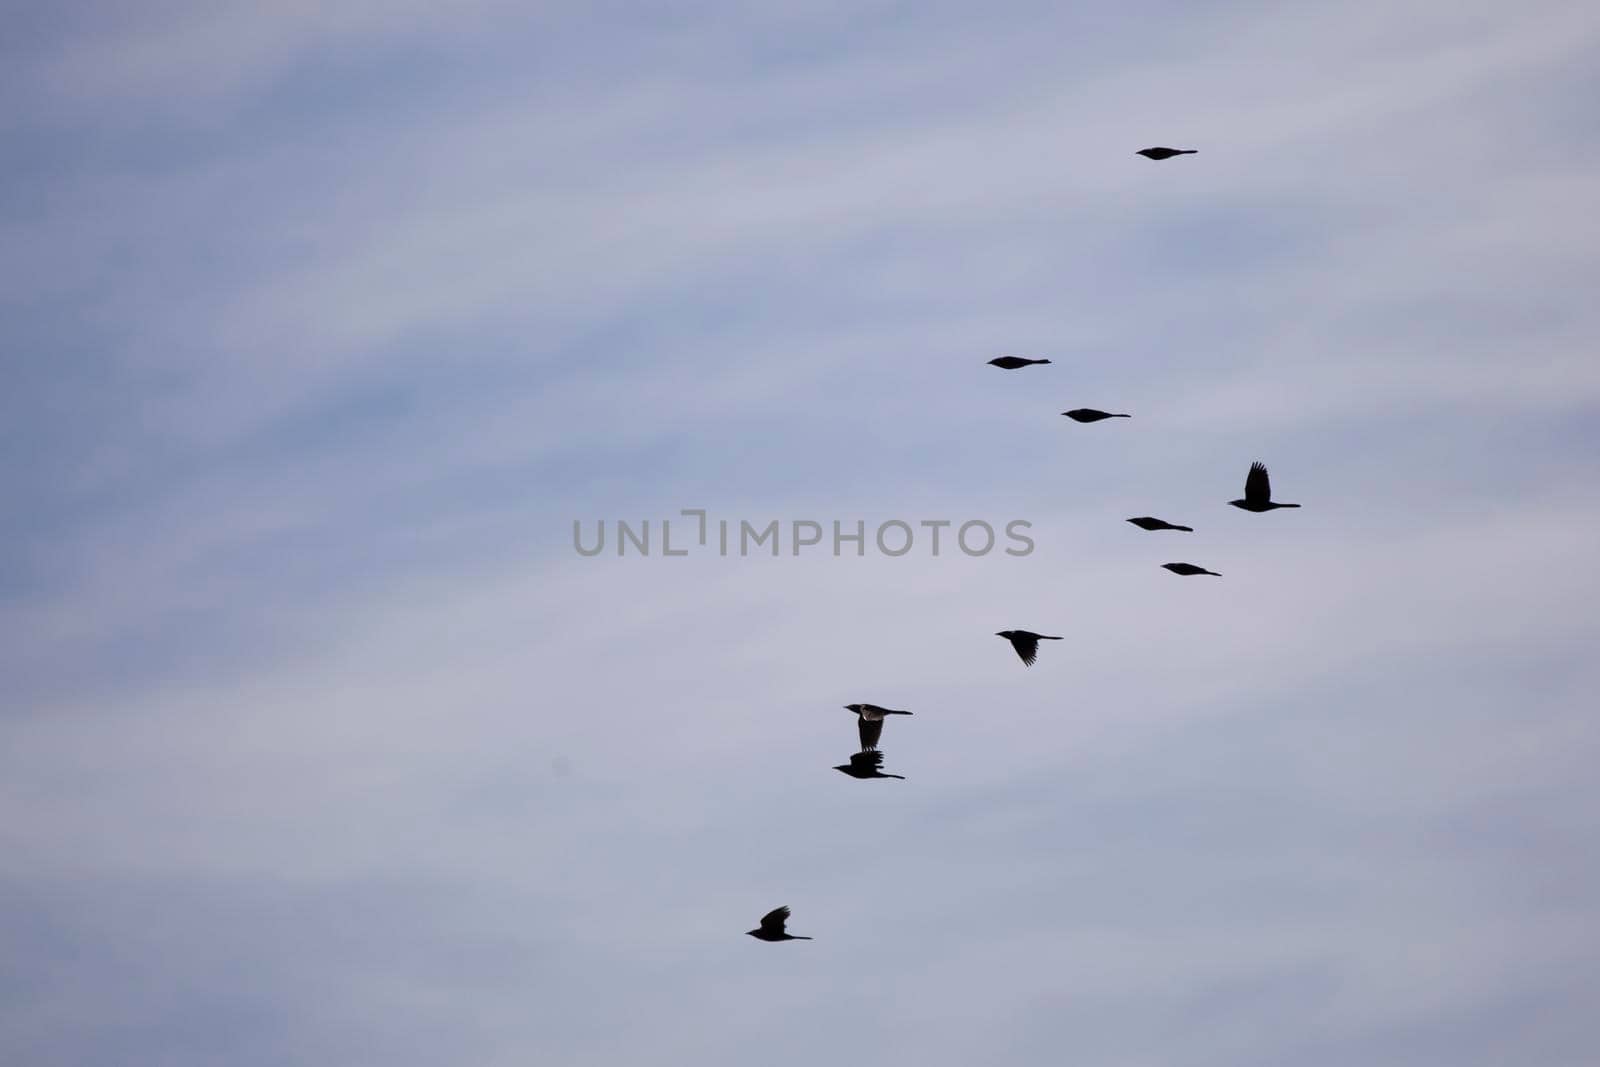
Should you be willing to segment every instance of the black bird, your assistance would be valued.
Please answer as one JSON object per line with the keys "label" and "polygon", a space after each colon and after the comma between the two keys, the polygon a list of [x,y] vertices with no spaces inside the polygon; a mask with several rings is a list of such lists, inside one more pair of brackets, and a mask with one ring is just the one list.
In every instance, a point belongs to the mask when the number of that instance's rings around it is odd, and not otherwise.
{"label": "black bird", "polygon": [[1158,161],[1185,154],[1196,154],[1198,150],[1180,150],[1167,147],[1150,147],[1135,153],[1150,159]]}
{"label": "black bird", "polygon": [[904,776],[880,772],[885,755],[875,749],[862,751],[851,755],[847,764],[834,766],[834,768],[856,779],[890,778],[904,780]]}
{"label": "black bird", "polygon": [[1244,498],[1228,502],[1233,506],[1249,511],[1259,513],[1281,508],[1299,508],[1300,504],[1272,502],[1270,498],[1271,494],[1268,470],[1260,461],[1253,463],[1247,475]]}
{"label": "black bird", "polygon": [[1125,414],[1115,414],[1093,409],[1081,408],[1060,413],[1080,423],[1090,423],[1117,417],[1127,418],[1132,416]]}
{"label": "black bird", "polygon": [[1128,518],[1127,521],[1147,531],[1174,530],[1174,531],[1193,532],[1193,528],[1169,523],[1163,520],[1148,516]]}
{"label": "black bird", "polygon": [[884,717],[888,715],[911,715],[911,712],[884,708],[868,703],[860,703],[843,706],[858,715],[859,734],[863,753],[875,750],[883,728]]}
{"label": "black bird", "polygon": [[1036,660],[1039,640],[1063,640],[1058,636],[1043,635],[1024,630],[1006,630],[995,634],[1007,639],[1026,666],[1031,666]]}
{"label": "black bird", "polygon": [[1013,370],[1032,365],[1049,364],[1053,361],[1046,359],[1030,359],[1013,356],[1004,356],[988,361],[989,364],[1007,370]]}
{"label": "black bird", "polygon": [[785,930],[785,925],[790,915],[790,907],[780,906],[763,916],[757,929],[746,931],[748,935],[764,941],[773,942],[792,940],[810,940],[814,938],[806,936],[788,934]]}
{"label": "black bird", "polygon": [[1183,576],[1212,575],[1220,577],[1220,574],[1192,564],[1191,563],[1165,563],[1161,566],[1175,574]]}

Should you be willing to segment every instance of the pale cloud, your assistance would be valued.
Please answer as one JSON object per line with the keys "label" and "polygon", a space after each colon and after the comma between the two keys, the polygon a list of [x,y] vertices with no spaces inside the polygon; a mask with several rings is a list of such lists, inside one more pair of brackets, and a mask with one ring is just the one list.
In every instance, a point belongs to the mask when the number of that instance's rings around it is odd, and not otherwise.
{"label": "pale cloud", "polygon": [[[8,125],[28,151],[0,218],[8,364],[0,662],[9,694],[0,728],[0,1058],[30,1063],[802,1063],[849,1058],[930,1063],[1573,1065],[1597,1044],[1582,997],[1600,969],[1593,901],[1595,568],[1594,180],[1577,91],[1600,26],[1582,4],[1193,9],[854,5],[508,8],[486,4],[96,8],[31,30],[36,48],[4,76],[30,108]],[[1030,519],[1031,557],[579,559],[570,522],[671,517],[686,506],[734,520]],[[899,782],[853,783],[830,769],[851,749],[851,700],[914,708],[884,742]],[[1251,517],[1225,506],[1258,456],[1302,511]],[[818,941],[768,952],[739,933],[778,902]],[[1026,671],[994,632],[1019,625],[1065,636]],[[1135,412],[1125,424],[1079,428],[1056,413],[1081,403]],[[1122,519],[1147,512],[1196,526],[1194,535],[1144,535]],[[982,364],[1005,351],[1056,360],[1011,376]],[[1157,166],[1131,152],[1162,141],[1202,153]],[[1226,575],[1183,581],[1158,566],[1184,558]]]}

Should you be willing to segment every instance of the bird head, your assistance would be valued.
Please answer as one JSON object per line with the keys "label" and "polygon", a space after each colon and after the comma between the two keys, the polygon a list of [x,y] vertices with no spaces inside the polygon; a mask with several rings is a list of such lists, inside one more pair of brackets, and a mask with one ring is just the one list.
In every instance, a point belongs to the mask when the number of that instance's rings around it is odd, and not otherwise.
{"label": "bird head", "polygon": [[1228,503],[1233,506],[1242,508],[1246,507],[1248,502],[1242,498],[1229,501]]}
{"label": "bird head", "polygon": [[751,936],[755,937],[760,935],[761,931],[758,927],[757,929],[746,932],[747,936]]}
{"label": "bird head", "polygon": [[853,713],[860,714],[863,708],[862,704],[857,703],[853,704],[844,705],[844,708],[853,712]]}
{"label": "bird head", "polygon": [[1009,631],[1001,631],[996,633],[995,636],[1000,636],[1009,639],[1014,636],[1014,631],[1007,630]]}

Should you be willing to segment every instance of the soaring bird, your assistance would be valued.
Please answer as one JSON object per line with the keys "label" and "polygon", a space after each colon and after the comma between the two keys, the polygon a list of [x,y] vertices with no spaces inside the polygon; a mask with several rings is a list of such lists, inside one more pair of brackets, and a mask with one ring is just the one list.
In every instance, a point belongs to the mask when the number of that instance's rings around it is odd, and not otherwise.
{"label": "soaring bird", "polygon": [[995,633],[1008,640],[1025,665],[1030,667],[1035,661],[1038,650],[1038,641],[1043,640],[1063,640],[1058,636],[1043,635],[1024,630],[1008,630]]}
{"label": "soaring bird", "polygon": [[1173,573],[1183,576],[1209,575],[1221,577],[1219,573],[1210,571],[1204,568],[1188,563],[1179,562],[1161,565]]}
{"label": "soaring bird", "polygon": [[764,941],[775,942],[794,940],[810,940],[814,938],[806,936],[788,934],[785,930],[785,925],[790,915],[790,907],[781,905],[763,916],[757,929],[746,931],[748,935]]}
{"label": "soaring bird", "polygon": [[1060,413],[1080,423],[1090,423],[1116,417],[1128,418],[1132,416],[1126,414],[1115,414],[1093,409],[1081,408]]}
{"label": "soaring bird", "polygon": [[989,364],[1007,370],[1013,370],[1032,365],[1049,364],[1053,361],[1046,359],[1030,359],[1013,356],[1004,356],[988,361]]}
{"label": "soaring bird", "polygon": [[904,780],[904,776],[880,772],[884,757],[883,753],[874,749],[861,751],[851,755],[847,764],[837,765],[833,768],[849,776],[859,779],[890,778]]}
{"label": "soaring bird", "polygon": [[1261,462],[1257,461],[1250,466],[1245,485],[1244,498],[1230,501],[1230,505],[1252,512],[1259,513],[1281,508],[1299,508],[1300,504],[1274,502],[1270,500],[1271,494],[1268,470]]}
{"label": "soaring bird", "polygon": [[1167,147],[1152,147],[1141,150],[1136,153],[1149,159],[1159,161],[1185,154],[1196,154],[1198,150],[1180,150]]}
{"label": "soaring bird", "polygon": [[884,708],[868,703],[859,703],[843,706],[858,715],[859,734],[863,753],[875,750],[882,732],[885,715],[911,715],[911,712]]}
{"label": "soaring bird", "polygon": [[1127,521],[1147,531],[1174,530],[1174,531],[1193,532],[1193,528],[1187,526],[1172,524],[1158,518],[1147,516],[1126,519]]}

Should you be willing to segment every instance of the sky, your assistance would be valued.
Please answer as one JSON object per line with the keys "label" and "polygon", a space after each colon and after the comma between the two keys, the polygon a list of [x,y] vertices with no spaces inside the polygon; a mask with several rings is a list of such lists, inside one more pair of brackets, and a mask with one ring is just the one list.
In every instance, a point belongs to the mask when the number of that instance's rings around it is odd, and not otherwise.
{"label": "sky", "polygon": [[[1119,1067],[1589,1067],[1600,1053],[1600,741],[1591,696],[1600,686],[1600,303],[1599,13],[1586,2],[1014,3],[782,0],[766,3],[77,2],[12,8],[0,48],[0,1061],[34,1067],[838,1063]],[[572,526],[672,520],[675,545],[694,525],[680,510],[785,529],[780,555],[575,553]],[[910,553],[789,551],[793,521],[912,525]],[[920,522],[1029,522],[1030,554],[931,552]],[[856,701],[913,710],[884,731],[888,782],[845,778]],[[1228,507],[1257,458],[1295,510],[1254,516]],[[811,942],[767,945],[742,935],[780,903]],[[1059,635],[1026,670],[995,632],[1016,627]],[[1196,531],[1146,534],[1122,520],[1151,513]],[[1081,426],[1058,414],[1080,406],[1134,417]],[[1053,360],[1012,374],[985,365],[1003,353]],[[1150,144],[1199,149],[1163,164],[1133,154]],[[1166,561],[1195,561],[1224,577],[1176,578]]]}

